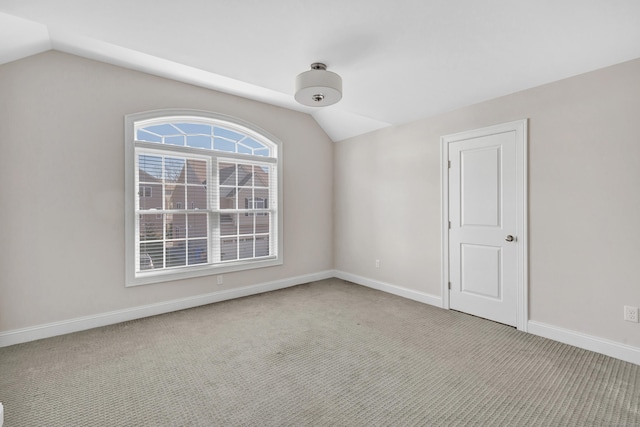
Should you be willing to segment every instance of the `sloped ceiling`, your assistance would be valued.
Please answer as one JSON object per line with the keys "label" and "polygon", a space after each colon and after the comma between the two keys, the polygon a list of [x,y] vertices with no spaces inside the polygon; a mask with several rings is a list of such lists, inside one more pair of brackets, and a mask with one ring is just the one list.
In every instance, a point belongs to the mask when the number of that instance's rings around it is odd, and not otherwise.
{"label": "sloped ceiling", "polygon": [[[582,73],[640,57],[640,0],[403,0],[241,0],[120,0],[98,1],[74,0],[0,0],[0,64],[51,49],[55,49],[230,93],[311,114],[335,142],[394,124],[401,124]],[[323,62],[344,78],[344,96],[339,104],[321,109],[301,106],[293,100],[295,75],[309,69],[311,62]]]}

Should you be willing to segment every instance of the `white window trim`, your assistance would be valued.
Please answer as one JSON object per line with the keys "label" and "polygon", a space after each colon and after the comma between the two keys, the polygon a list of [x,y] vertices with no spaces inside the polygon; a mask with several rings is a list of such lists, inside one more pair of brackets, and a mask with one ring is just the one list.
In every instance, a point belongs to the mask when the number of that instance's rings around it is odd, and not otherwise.
{"label": "white window trim", "polygon": [[[282,174],[283,164],[282,143],[269,133],[250,123],[237,118],[207,111],[186,109],[167,109],[150,111],[132,114],[125,116],[125,271],[125,283],[127,287],[213,275],[252,269],[269,267],[283,264],[283,185]],[[275,198],[277,214],[277,233],[273,234],[275,253],[274,257],[266,259],[239,260],[215,265],[196,265],[177,270],[169,270],[149,272],[145,271],[136,273],[135,256],[136,250],[136,239],[135,232],[136,216],[135,206],[138,189],[135,180],[135,122],[153,119],[158,119],[159,122],[173,116],[186,117],[193,119],[210,120],[220,122],[221,126],[244,133],[258,140],[267,139],[276,146],[273,148],[277,163],[277,194]],[[219,152],[221,156],[232,159],[245,160],[245,155],[223,152]],[[188,151],[195,153],[202,153],[201,149],[183,147]],[[154,143],[149,143],[148,147],[158,148],[160,144]],[[265,161],[271,158],[265,157]]]}

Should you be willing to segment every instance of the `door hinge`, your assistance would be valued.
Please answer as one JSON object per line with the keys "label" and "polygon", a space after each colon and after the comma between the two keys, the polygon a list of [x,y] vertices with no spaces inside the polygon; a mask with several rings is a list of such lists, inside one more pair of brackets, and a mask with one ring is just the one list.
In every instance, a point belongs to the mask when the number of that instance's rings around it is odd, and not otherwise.
{"label": "door hinge", "polygon": [[448,163],[448,168],[451,168],[451,160],[449,160]]}
{"label": "door hinge", "polygon": [[448,289],[451,290],[451,282],[448,282]]}
{"label": "door hinge", "polygon": [[451,221],[448,221],[448,228],[451,229]]}

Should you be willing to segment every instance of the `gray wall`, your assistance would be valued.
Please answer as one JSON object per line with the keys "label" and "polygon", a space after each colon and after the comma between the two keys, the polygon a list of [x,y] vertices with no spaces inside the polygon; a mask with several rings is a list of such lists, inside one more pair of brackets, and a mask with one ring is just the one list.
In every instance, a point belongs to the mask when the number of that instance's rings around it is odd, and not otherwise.
{"label": "gray wall", "polygon": [[[640,324],[623,321],[623,305],[640,306],[640,136],[637,125],[640,118],[640,59],[496,99],[409,124],[385,129],[337,143],[334,152],[335,268],[348,273],[440,297],[440,171],[439,138],[443,135],[529,117],[529,202],[530,272],[529,303],[531,320],[640,348]],[[380,259],[380,268],[375,268],[375,259]]]}
{"label": "gray wall", "polygon": [[[332,268],[332,179],[333,145],[311,116],[53,51],[0,66],[0,227],[0,332],[244,286],[324,271]],[[284,162],[284,266],[226,274],[223,286],[215,285],[215,276],[129,288],[124,287],[124,114],[162,108],[187,108],[208,110],[237,117],[259,126],[282,141]]]}

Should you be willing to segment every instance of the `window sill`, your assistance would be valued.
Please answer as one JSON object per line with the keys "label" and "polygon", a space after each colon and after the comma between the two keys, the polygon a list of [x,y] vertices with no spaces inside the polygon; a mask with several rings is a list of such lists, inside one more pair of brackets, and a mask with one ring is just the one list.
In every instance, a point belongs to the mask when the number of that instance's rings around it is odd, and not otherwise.
{"label": "window sill", "polygon": [[257,260],[231,262],[222,264],[212,265],[197,266],[181,269],[147,272],[142,272],[135,274],[135,277],[127,277],[126,287],[131,287],[179,280],[206,276],[210,276],[239,271],[282,265],[283,263],[282,258],[273,257]]}

